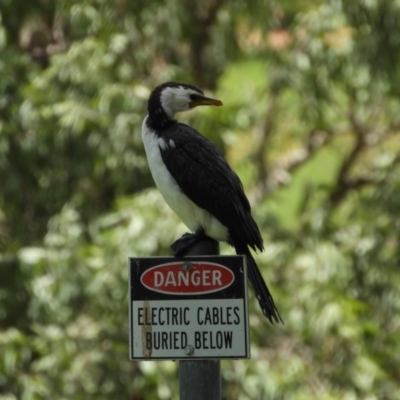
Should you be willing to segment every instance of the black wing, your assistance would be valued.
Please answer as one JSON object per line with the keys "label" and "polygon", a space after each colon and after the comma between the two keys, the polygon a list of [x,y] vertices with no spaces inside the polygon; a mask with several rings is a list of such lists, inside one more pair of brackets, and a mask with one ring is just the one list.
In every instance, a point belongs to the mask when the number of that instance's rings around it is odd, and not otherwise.
{"label": "black wing", "polygon": [[184,124],[177,123],[172,125],[163,132],[162,138],[166,141],[167,147],[161,150],[162,158],[167,168],[178,184],[185,195],[197,205],[211,213],[215,217],[229,230],[231,242],[235,247],[239,244],[250,245],[253,249],[257,248],[262,250],[262,240],[259,230],[250,213],[251,209],[240,179],[230,167],[220,151],[207,139],[194,129]]}

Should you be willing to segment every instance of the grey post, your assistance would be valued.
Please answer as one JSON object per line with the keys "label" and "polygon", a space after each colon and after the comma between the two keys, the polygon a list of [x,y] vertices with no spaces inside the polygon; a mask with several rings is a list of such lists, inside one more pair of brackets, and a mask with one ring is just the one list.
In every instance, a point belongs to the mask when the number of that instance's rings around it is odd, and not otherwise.
{"label": "grey post", "polygon": [[[179,382],[180,400],[221,400],[220,360],[216,359],[210,360],[189,360],[179,361]],[[197,243],[188,250],[186,256],[205,255],[219,255],[219,243],[211,240]]]}

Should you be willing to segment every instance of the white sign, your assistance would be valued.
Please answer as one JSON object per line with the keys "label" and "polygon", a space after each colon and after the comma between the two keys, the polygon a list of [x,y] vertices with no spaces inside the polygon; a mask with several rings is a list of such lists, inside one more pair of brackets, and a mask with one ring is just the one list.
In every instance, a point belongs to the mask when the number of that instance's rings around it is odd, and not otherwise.
{"label": "white sign", "polygon": [[243,299],[198,300],[134,301],[132,305],[133,333],[133,352],[137,357],[163,359],[187,358],[189,356],[196,356],[196,358],[242,358],[248,355],[245,305]]}
{"label": "white sign", "polygon": [[130,359],[135,360],[179,359],[250,358],[248,328],[246,266],[244,256],[217,256],[210,257],[200,256],[180,258],[158,258],[130,259]]}

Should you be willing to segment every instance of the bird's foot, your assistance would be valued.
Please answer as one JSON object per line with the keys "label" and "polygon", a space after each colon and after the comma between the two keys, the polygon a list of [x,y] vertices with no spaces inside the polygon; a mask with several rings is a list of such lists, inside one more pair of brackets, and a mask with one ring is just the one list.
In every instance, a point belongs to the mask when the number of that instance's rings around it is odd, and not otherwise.
{"label": "bird's foot", "polygon": [[175,257],[184,256],[188,252],[190,248],[201,242],[212,241],[218,243],[213,239],[205,235],[204,231],[200,231],[195,233],[186,233],[180,238],[175,241],[171,246]]}
{"label": "bird's foot", "polygon": [[175,257],[183,256],[188,250],[191,247],[206,237],[207,236],[203,233],[185,233],[182,237],[176,240],[171,246],[172,249]]}

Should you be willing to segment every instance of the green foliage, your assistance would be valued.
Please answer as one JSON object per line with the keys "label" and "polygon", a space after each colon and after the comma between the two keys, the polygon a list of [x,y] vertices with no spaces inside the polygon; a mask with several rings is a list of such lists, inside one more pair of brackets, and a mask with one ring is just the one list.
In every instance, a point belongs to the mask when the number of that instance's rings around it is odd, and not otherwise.
{"label": "green foliage", "polygon": [[[263,0],[151,1],[22,2],[2,1],[0,25],[0,352],[0,399],[169,399],[178,397],[178,365],[173,362],[128,362],[127,256],[170,254],[169,245],[186,230],[165,204],[150,178],[140,135],[148,95],[153,87],[166,80],[189,81],[201,86],[223,100],[224,108],[198,110],[178,117],[199,129],[222,149],[243,181],[265,240],[265,252],[256,256],[285,321],[285,326],[268,326],[250,293],[252,360],[223,361],[223,397],[229,399],[400,399],[399,371],[400,355],[400,247],[399,112],[399,43],[400,5],[394,1],[269,1]],[[233,251],[224,245],[223,253]]]}

